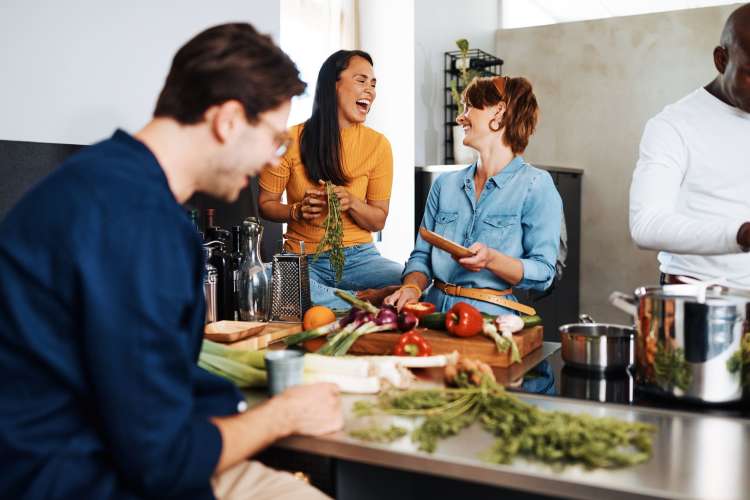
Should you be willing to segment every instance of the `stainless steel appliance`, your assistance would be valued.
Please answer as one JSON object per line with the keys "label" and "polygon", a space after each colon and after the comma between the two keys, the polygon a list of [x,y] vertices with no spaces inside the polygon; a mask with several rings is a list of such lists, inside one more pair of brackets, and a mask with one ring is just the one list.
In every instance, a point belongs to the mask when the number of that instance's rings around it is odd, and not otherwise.
{"label": "stainless steel appliance", "polygon": [[612,304],[634,316],[636,328],[636,383],[646,389],[678,398],[691,399],[711,403],[723,403],[737,401],[743,398],[743,372],[749,368],[742,365],[741,338],[748,330],[748,313],[750,309],[750,293],[713,285],[697,284],[680,284],[637,288],[633,297],[615,291],[610,297]]}
{"label": "stainless steel appliance", "polygon": [[614,370],[623,370],[633,364],[634,358],[633,348],[635,331],[633,327],[621,325],[595,323],[588,315],[580,315],[581,323],[563,325],[559,327],[562,351],[562,359],[566,364],[580,369],[597,371]]}

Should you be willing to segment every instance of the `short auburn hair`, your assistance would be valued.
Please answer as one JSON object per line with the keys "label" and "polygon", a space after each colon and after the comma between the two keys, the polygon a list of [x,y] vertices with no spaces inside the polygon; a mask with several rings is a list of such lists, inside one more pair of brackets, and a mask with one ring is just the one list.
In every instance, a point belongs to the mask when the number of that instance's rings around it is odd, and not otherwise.
{"label": "short auburn hair", "polygon": [[218,105],[230,100],[236,100],[243,105],[247,121],[255,124],[259,114],[276,108],[286,101],[304,92],[306,85],[299,77],[299,71],[288,55],[281,50],[269,36],[258,33],[252,25],[245,23],[229,23],[209,28],[198,34],[178,50],[156,105],[154,116],[172,118],[185,125],[195,124],[202,121],[205,113],[211,106]]}
{"label": "short auburn hair", "polygon": [[538,118],[538,105],[530,82],[522,77],[475,77],[464,91],[463,98],[466,104],[477,109],[484,109],[488,106],[493,106],[503,102],[507,105],[500,127],[505,128],[502,139],[504,144],[509,147],[514,154],[522,154],[528,145],[529,138],[534,132]]}

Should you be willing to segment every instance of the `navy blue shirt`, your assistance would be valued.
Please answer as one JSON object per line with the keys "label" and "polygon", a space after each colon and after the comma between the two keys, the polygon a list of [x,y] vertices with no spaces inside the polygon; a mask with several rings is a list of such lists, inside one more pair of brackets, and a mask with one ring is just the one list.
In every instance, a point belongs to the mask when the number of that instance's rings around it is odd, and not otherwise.
{"label": "navy blue shirt", "polygon": [[205,310],[202,288],[203,256],[198,235],[171,192],[161,166],[145,145],[120,130],[112,138],[87,148],[70,158],[24,197],[0,225],[0,498],[127,498],[152,497],[213,498],[209,482],[221,452],[221,435],[207,417],[235,413],[242,395],[229,383],[196,367],[201,343]]}

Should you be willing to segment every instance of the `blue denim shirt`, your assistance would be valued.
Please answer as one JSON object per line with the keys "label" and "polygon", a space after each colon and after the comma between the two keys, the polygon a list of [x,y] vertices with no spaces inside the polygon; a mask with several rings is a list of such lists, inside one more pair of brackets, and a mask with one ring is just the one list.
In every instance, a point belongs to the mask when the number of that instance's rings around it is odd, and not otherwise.
{"label": "blue denim shirt", "polygon": [[[477,202],[474,181],[476,163],[460,171],[445,173],[437,179],[429,194],[422,223],[424,227],[467,247],[476,242],[480,242],[506,255],[520,259],[523,267],[523,278],[515,287],[542,290],[550,286],[555,274],[555,263],[558,255],[562,212],[562,203],[549,172],[528,165],[521,156],[517,156],[499,173],[488,179]],[[421,272],[429,278],[472,288],[490,288],[501,290],[509,288],[509,284],[487,269],[475,273],[464,269],[446,252],[433,247],[419,236],[404,271],[404,276],[413,272]],[[447,311],[456,301],[468,302],[481,310],[491,314],[507,314],[513,311],[490,303],[448,296],[433,286],[427,293],[427,300],[433,302],[440,311]],[[515,296],[509,294],[508,299],[516,300]]]}

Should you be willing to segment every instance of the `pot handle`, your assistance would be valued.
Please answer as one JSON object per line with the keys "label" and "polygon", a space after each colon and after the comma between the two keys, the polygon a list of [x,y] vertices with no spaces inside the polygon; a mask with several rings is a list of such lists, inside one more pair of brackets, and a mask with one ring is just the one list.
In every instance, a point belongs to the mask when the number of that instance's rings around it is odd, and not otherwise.
{"label": "pot handle", "polygon": [[637,302],[635,297],[618,291],[613,291],[609,297],[610,304],[635,318],[637,317]]}
{"label": "pot handle", "polygon": [[579,319],[580,323],[584,323],[584,324],[588,323],[592,324],[595,323],[595,322],[591,315],[583,313],[585,314],[579,314]]}

